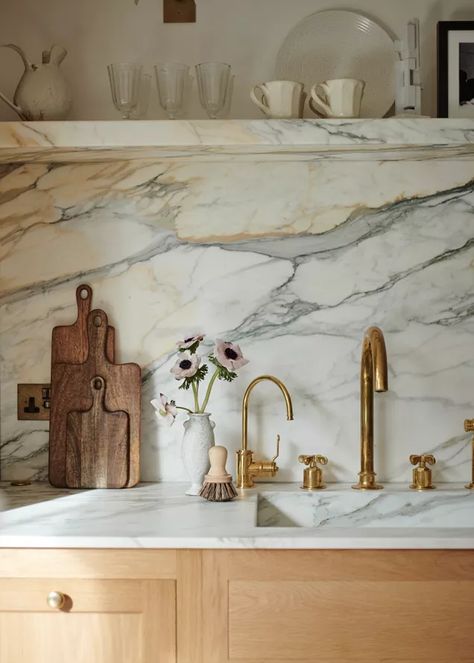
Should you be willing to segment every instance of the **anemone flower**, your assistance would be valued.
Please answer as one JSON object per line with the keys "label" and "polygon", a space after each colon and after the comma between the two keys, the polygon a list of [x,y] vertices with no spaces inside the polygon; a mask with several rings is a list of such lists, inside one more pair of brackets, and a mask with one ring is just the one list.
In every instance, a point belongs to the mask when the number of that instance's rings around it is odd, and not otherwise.
{"label": "anemone flower", "polygon": [[238,344],[235,344],[231,342],[227,342],[220,339],[216,339],[216,344],[214,350],[215,356],[221,365],[225,367],[229,371],[234,371],[239,369],[248,363],[248,360],[243,357],[241,350]]}
{"label": "anemone flower", "polygon": [[169,401],[167,397],[164,394],[160,393],[160,399],[155,399],[151,400],[151,404],[155,410],[157,415],[160,415],[170,426],[174,423],[177,413],[177,408],[174,401]]}
{"label": "anemone flower", "polygon": [[177,342],[178,350],[184,350],[188,349],[194,345],[194,344],[202,342],[206,334],[197,333],[193,333],[195,334],[190,334],[185,336],[183,340]]}
{"label": "anemone flower", "polygon": [[174,375],[176,380],[180,380],[193,377],[196,373],[199,367],[201,360],[200,356],[196,354],[190,354],[185,352],[181,354],[175,364],[170,371]]}

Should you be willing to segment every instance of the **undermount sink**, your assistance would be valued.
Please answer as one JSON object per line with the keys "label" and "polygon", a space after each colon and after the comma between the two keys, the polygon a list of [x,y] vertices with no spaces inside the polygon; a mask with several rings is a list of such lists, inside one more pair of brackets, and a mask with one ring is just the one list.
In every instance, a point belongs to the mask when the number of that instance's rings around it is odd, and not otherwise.
{"label": "undermount sink", "polygon": [[425,528],[474,528],[474,496],[471,491],[461,489],[437,490],[419,492],[408,490],[355,491],[348,488],[346,490],[332,489],[310,492],[267,492],[259,494],[257,508],[257,526],[262,527],[346,528],[402,528],[408,527]]}

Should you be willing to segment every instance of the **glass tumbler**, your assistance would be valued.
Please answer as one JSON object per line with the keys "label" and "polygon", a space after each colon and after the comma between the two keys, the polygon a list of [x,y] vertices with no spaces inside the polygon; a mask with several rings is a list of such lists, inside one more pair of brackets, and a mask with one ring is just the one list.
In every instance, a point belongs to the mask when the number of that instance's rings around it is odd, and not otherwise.
{"label": "glass tumbler", "polygon": [[231,74],[231,67],[229,64],[217,62],[209,62],[196,65],[196,72],[200,103],[211,119],[216,119],[219,113],[225,108],[230,88]]}
{"label": "glass tumbler", "polygon": [[142,71],[142,65],[130,63],[116,63],[108,65],[108,71],[113,102],[116,109],[121,112],[123,119],[130,119],[132,113],[137,107],[139,100]]}
{"label": "glass tumbler", "polygon": [[161,107],[165,110],[170,119],[176,119],[181,113],[183,108],[184,92],[185,85],[188,78],[189,66],[179,63],[161,63],[154,66],[157,87]]}

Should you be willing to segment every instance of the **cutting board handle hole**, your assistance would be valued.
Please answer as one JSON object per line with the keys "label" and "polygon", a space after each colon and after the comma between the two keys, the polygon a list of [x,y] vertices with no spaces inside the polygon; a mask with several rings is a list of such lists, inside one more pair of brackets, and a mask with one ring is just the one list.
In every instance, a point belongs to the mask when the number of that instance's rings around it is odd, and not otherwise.
{"label": "cutting board handle hole", "polygon": [[80,291],[80,295],[81,299],[85,300],[88,299],[89,295],[89,291],[85,288],[82,288]]}
{"label": "cutting board handle hole", "polygon": [[94,318],[94,324],[96,327],[100,327],[102,324],[102,320],[101,316],[97,315]]}
{"label": "cutting board handle hole", "polygon": [[93,386],[95,390],[101,390],[103,386],[103,380],[100,378],[94,378],[93,381]]}

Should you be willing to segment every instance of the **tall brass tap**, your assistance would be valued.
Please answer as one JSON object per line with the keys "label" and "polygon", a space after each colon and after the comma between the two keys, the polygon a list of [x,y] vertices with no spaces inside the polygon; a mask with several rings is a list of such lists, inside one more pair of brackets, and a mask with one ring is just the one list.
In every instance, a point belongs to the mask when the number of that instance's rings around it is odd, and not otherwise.
{"label": "tall brass tap", "polygon": [[248,406],[250,394],[255,386],[259,383],[266,380],[273,382],[280,389],[285,401],[288,420],[293,420],[293,409],[291,397],[286,387],[280,379],[270,375],[263,375],[254,379],[248,386],[244,394],[242,405],[242,438],[241,449],[236,452],[237,478],[237,487],[242,488],[248,488],[254,485],[253,478],[258,477],[273,477],[278,471],[278,467],[275,462],[279,454],[279,446],[280,436],[277,436],[277,440],[276,455],[270,460],[253,461],[253,451],[248,449]]}
{"label": "tall brass tap", "polygon": [[360,425],[361,447],[361,469],[358,483],[352,487],[358,489],[374,490],[383,488],[375,479],[376,475],[374,468],[374,423],[373,419],[374,397],[374,392],[384,392],[388,390],[388,377],[386,349],[382,330],[375,326],[369,328],[365,333],[362,346],[360,384]]}

